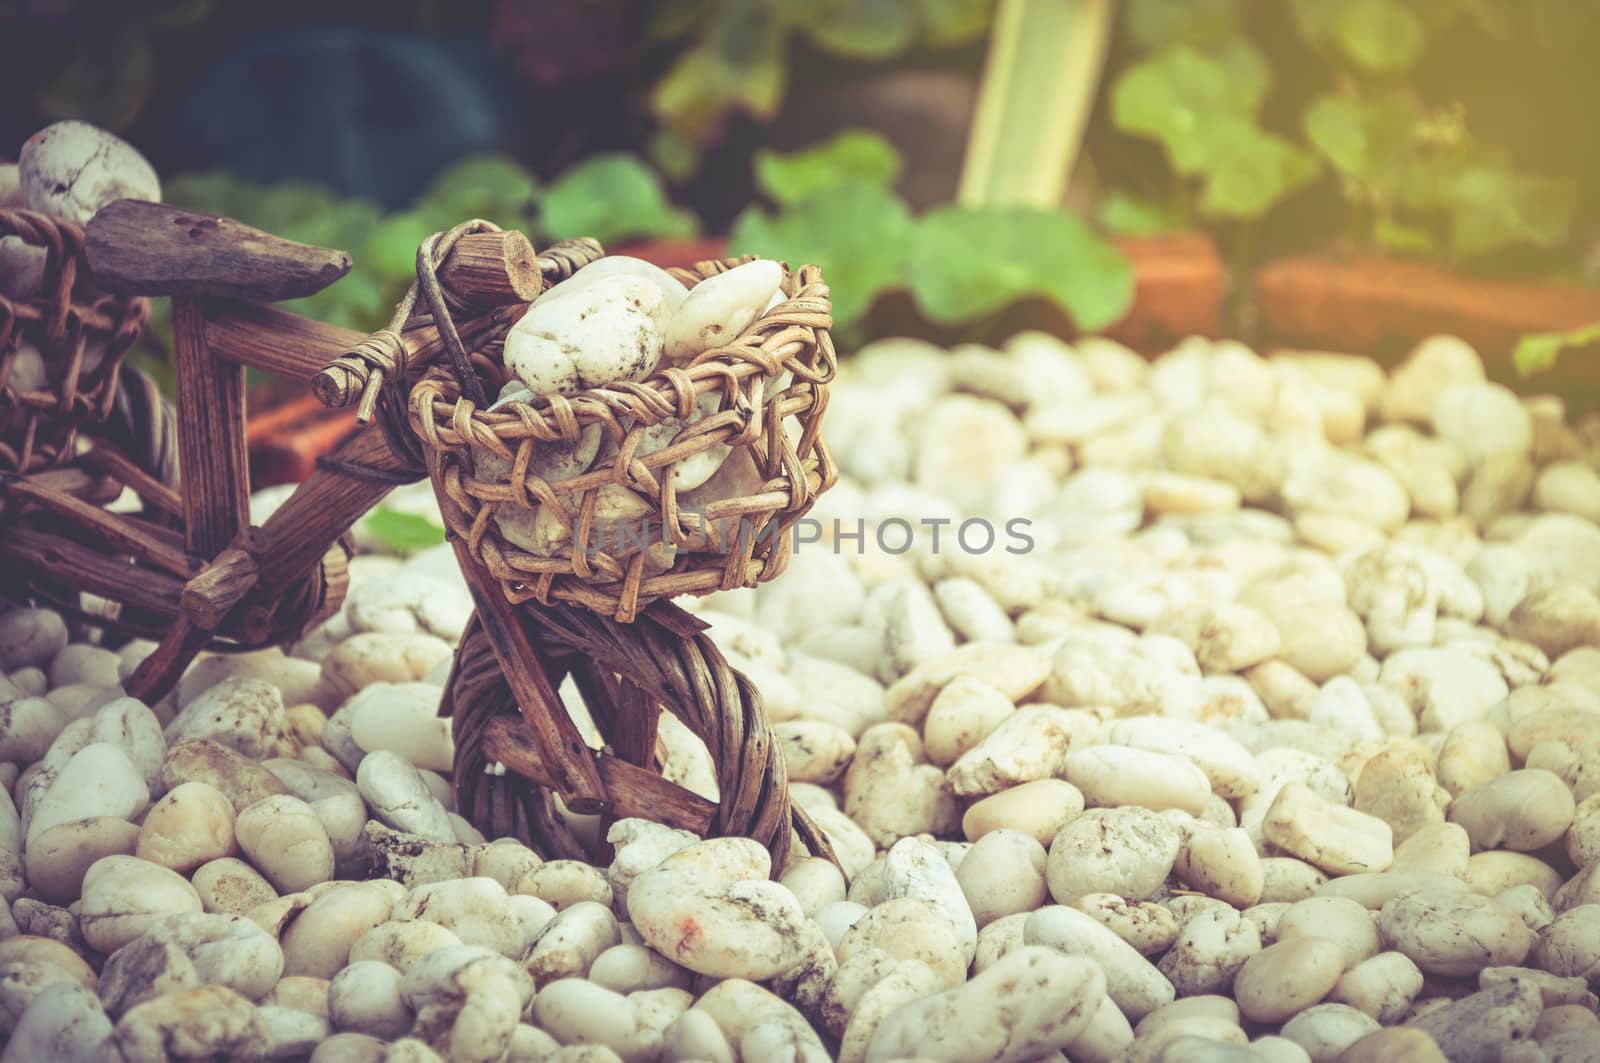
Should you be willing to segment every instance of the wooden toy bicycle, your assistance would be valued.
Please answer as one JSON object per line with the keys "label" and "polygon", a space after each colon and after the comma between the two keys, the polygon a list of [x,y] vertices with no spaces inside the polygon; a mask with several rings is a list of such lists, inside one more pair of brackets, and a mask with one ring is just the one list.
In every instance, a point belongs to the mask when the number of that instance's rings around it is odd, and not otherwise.
{"label": "wooden toy bicycle", "polygon": [[[231,221],[152,203],[120,201],[99,212],[84,232],[22,212],[0,212],[0,233],[50,228],[54,303],[0,318],[0,443],[19,433],[2,372],[25,331],[70,348],[90,326],[112,337],[83,396],[77,366],[62,375],[72,400],[36,398],[26,440],[0,468],[0,587],[60,608],[112,633],[159,643],[126,682],[129,695],[159,700],[200,651],[251,649],[284,642],[336,611],[345,592],[349,528],[397,485],[429,477],[477,610],[459,647],[440,711],[455,718],[455,781],[463,813],[490,836],[521,835],[552,855],[590,857],[559,811],[649,818],[706,835],[745,834],[770,847],[779,868],[795,833],[813,853],[830,854],[826,839],[789,800],[783,762],[754,686],[728,665],[695,618],[669,598],[751,585],[776,577],[787,564],[791,527],[837,476],[818,429],[836,364],[827,288],[815,266],[787,274],[783,300],[724,345],[645,379],[485,410],[506,379],[500,341],[531,299],[604,254],[594,240],[565,241],[537,255],[525,237],[475,220],[429,238],[418,250],[418,278],[387,328],[366,337],[267,305],[320,291],[350,269],[348,254],[288,242]],[[248,523],[243,380],[247,365],[307,381],[328,406],[356,405],[362,423],[259,528]],[[172,297],[177,384],[176,417],[163,418],[152,390],[117,366],[143,319],[142,296]],[[714,803],[659,775],[657,722],[669,710],[706,743],[721,792]],[[686,505],[670,475],[676,464],[713,446],[727,451],[710,503]],[[539,475],[538,454],[598,430],[607,441],[594,467],[560,480]],[[498,518],[534,513],[545,506],[573,533],[559,549],[535,553]],[[556,692],[570,675],[606,744],[590,749]],[[651,530],[649,543],[606,540],[607,516],[619,505]],[[80,245],[100,303],[82,308],[73,277]],[[739,263],[728,259],[672,272],[688,286]],[[640,444],[645,430],[676,418],[670,443],[649,453]],[[130,487],[143,503],[140,512],[111,514],[101,505]],[[146,411],[112,418],[118,404]]]}

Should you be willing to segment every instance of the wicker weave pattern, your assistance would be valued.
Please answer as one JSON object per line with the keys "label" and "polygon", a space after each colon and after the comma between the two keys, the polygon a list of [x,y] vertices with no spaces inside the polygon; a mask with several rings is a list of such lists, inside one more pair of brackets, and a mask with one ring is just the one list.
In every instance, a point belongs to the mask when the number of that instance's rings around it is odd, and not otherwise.
{"label": "wicker weave pattern", "polygon": [[[47,252],[43,286],[37,297],[15,300],[0,292],[0,472],[28,473],[58,466],[73,458],[78,430],[85,424],[106,421],[116,401],[120,363],[138,335],[148,312],[145,299],[99,295],[78,282],[83,242],[83,228],[62,219],[28,211],[0,210],[0,238],[12,237]],[[13,377],[22,341],[37,347],[49,375],[45,387],[23,389]]]}
{"label": "wicker weave pattern", "polygon": [[[572,395],[550,395],[488,413],[462,397],[460,384],[440,365],[429,371],[410,391],[410,425],[425,449],[439,457],[443,518],[496,578],[511,601],[572,602],[627,623],[650,600],[752,585],[776,577],[787,565],[790,528],[837,478],[837,469],[818,431],[837,361],[831,338],[828,290],[815,266],[787,275],[783,289],[787,297],[725,346],[706,351],[682,367],[665,366],[643,382],[622,382]],[[750,489],[689,512],[668,475],[675,464],[718,445],[733,448],[726,461],[753,461]],[[545,480],[530,468],[536,443],[576,442],[590,425],[602,426],[602,459],[585,473],[561,480]],[[494,516],[549,506],[573,538],[546,558],[508,541]],[[607,530],[597,509],[602,490],[616,485],[632,496],[629,541]],[[644,431],[672,417],[687,421],[707,395],[715,396],[715,410],[684,428],[661,450],[637,453]],[[707,261],[673,273],[689,286],[749,259]],[[498,456],[511,470],[499,476],[478,467],[473,448]],[[670,557],[638,547],[639,529],[647,530],[650,543],[677,548]],[[790,381],[778,392],[771,385],[787,371]]]}
{"label": "wicker weave pattern", "polygon": [[[791,827],[812,854],[832,857],[828,840],[801,809],[789,802],[783,755],[767,722],[758,692],[746,677],[728,667],[720,652],[705,634],[684,638],[656,622],[651,610],[626,627],[581,608],[555,606],[533,612],[542,657],[557,684],[570,673],[605,739],[612,742],[630,714],[636,719],[645,710],[640,701],[659,701],[707,745],[722,792],[709,836],[744,835],[771,849],[775,869],[782,866],[791,841]],[[488,774],[480,740],[488,719],[519,712],[487,638],[476,618],[464,634],[440,714],[453,717],[457,741],[453,774],[463,814],[488,835],[524,837],[548,857],[596,860],[552,806],[552,794],[513,775]]]}

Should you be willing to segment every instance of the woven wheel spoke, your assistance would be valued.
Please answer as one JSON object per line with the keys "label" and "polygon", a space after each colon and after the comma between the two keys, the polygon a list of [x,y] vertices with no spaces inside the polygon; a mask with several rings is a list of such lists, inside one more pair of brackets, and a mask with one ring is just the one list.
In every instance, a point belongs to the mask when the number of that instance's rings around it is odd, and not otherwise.
{"label": "woven wheel spoke", "polygon": [[[0,472],[31,473],[64,465],[74,459],[80,429],[107,421],[118,398],[120,364],[142,329],[147,313],[147,300],[106,296],[79,282],[83,239],[83,228],[66,220],[30,211],[0,210],[0,239],[14,238],[43,258],[43,273],[37,294],[17,299],[0,290]],[[22,354],[24,346],[36,350],[48,377],[41,388],[34,379],[23,379]]]}

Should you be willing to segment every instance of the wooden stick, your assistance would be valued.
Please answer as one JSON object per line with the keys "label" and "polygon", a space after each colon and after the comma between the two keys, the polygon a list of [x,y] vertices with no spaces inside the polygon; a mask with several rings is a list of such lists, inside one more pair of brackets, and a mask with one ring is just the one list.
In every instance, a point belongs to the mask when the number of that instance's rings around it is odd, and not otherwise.
{"label": "wooden stick", "polygon": [[[373,394],[371,363],[349,352],[360,344],[358,340],[333,358],[312,379],[312,391],[329,408],[341,408]],[[401,338],[405,348],[407,365],[412,368],[426,364],[444,350],[444,344],[435,325],[428,321],[406,329]],[[471,350],[482,337],[512,322],[523,309],[522,304],[503,306],[457,324],[458,335]]]}
{"label": "wooden stick", "polygon": [[[617,702],[613,708],[610,744],[614,759],[657,777],[655,769],[659,721],[663,706],[658,699],[622,677],[607,686],[617,692]],[[622,818],[615,807],[619,795],[616,790],[609,790],[613,796],[612,805],[603,819],[600,836],[605,847],[604,856],[614,856],[611,846],[604,841],[616,819]]]}
{"label": "wooden stick", "polygon": [[554,788],[570,809],[581,814],[603,812],[608,806],[607,789],[598,772],[593,757],[563,705],[543,665],[521,609],[508,601],[499,585],[472,554],[465,540],[452,536],[452,544],[477,609],[477,614],[527,724],[524,742],[531,742],[533,757],[546,766]]}
{"label": "wooden stick", "polygon": [[[332,468],[318,467],[249,539],[241,535],[184,588],[184,612],[199,626],[217,626],[258,583],[273,587],[284,586],[309,574],[336,541],[396,485],[376,480],[360,479]],[[404,473],[409,466],[391,451],[381,431],[373,427],[353,437],[326,458],[331,462],[366,466]]]}
{"label": "wooden stick", "polygon": [[458,240],[436,273],[442,287],[469,308],[484,309],[511,303],[525,303],[537,298],[543,289],[544,279],[534,248],[526,236],[514,230],[503,230],[496,232],[471,233]]}
{"label": "wooden stick", "polygon": [[136,200],[120,200],[99,211],[86,225],[85,254],[97,285],[122,295],[164,295],[187,297],[224,296],[267,302],[313,295],[342,277],[352,266],[347,252],[294,243],[228,219],[167,205]]}
{"label": "wooden stick", "polygon": [[210,633],[193,625],[184,614],[179,613],[172,626],[153,652],[140,663],[123,685],[127,694],[149,705],[158,701],[174,687],[188,665],[210,639]]}
{"label": "wooden stick", "polygon": [[220,627],[229,612],[258,582],[257,560],[239,544],[224,550],[198,575],[188,582],[182,593],[182,608],[194,625],[205,630],[213,631]]}
{"label": "wooden stick", "polygon": [[65,538],[53,530],[45,530],[25,521],[8,525],[0,540],[0,572],[5,580],[45,582],[121,602],[157,616],[174,616],[182,582],[165,572],[136,567],[93,548]]}
{"label": "wooden stick", "polygon": [[63,519],[72,529],[180,578],[186,579],[194,569],[190,559],[181,551],[158,538],[138,522],[124,515],[117,515],[72,496],[20,479],[7,488],[12,497],[32,503]]}
{"label": "wooden stick", "polygon": [[[95,505],[101,505],[114,499],[121,494],[122,485],[110,476],[93,474],[83,467],[70,467],[50,469],[30,474],[13,482],[28,482],[40,487],[81,499]],[[0,515],[8,511],[8,488],[0,485]],[[9,503],[14,509],[16,503]]]}
{"label": "wooden stick", "polygon": [[[359,478],[320,464],[259,529],[257,554],[261,581],[268,586],[283,585],[310,572],[332,545],[397,485],[392,482]],[[343,463],[399,474],[410,472],[412,467],[392,451],[380,428],[372,427],[352,437],[322,460],[333,466]]]}
{"label": "wooden stick", "polygon": [[105,446],[96,446],[84,456],[85,462],[104,471],[137,494],[144,502],[172,517],[183,517],[183,504],[179,494],[139,467],[119,450]]}
{"label": "wooden stick", "polygon": [[365,337],[362,333],[315,321],[279,308],[234,300],[225,300],[209,304],[205,336],[213,354],[230,361],[301,381],[309,380]]}
{"label": "wooden stick", "polygon": [[[680,787],[652,771],[628,763],[616,757],[590,752],[591,760],[603,785],[612,798],[608,811],[615,818],[638,817],[647,818],[703,836],[711,829],[717,810],[715,803]],[[534,752],[528,730],[521,721],[508,715],[489,720],[483,731],[482,748],[487,762],[500,761],[509,770],[545,788],[560,792],[562,786],[551,767]]]}
{"label": "wooden stick", "polygon": [[244,367],[212,358],[207,345],[203,306],[194,298],[172,299],[177,387],[177,426],[187,546],[190,554],[212,558],[246,527],[248,512],[247,455],[244,437]]}

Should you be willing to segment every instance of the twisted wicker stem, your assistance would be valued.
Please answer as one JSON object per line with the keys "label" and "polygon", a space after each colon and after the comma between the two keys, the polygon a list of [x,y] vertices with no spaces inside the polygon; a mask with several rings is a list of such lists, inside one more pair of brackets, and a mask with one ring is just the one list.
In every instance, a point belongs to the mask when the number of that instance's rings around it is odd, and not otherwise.
{"label": "twisted wicker stem", "polygon": [[458,240],[469,233],[497,230],[492,224],[481,220],[471,220],[457,225],[446,233],[435,233],[423,241],[417,252],[417,284],[402,302],[414,302],[419,291],[430,311],[443,341],[451,370],[464,395],[480,407],[489,405],[481,382],[473,370],[467,352],[457,331],[453,316],[437,276],[437,270]]}
{"label": "twisted wicker stem", "polygon": [[[664,706],[704,743],[712,759],[720,791],[709,836],[748,835],[772,850],[774,869],[782,868],[794,830],[811,853],[833,859],[831,845],[801,809],[790,804],[783,756],[766,721],[759,693],[747,678],[731,668],[712,641],[679,609],[659,602],[627,625],[574,605],[522,605],[537,632],[537,649],[554,685],[572,675],[607,746],[626,746],[629,723],[637,723],[645,706]],[[476,618],[463,636],[441,713],[455,716],[456,750],[454,773],[463,813],[490,836],[511,835],[529,838],[549,855],[589,859],[596,857],[553,812],[549,793],[512,775],[495,775],[482,743],[488,722],[495,717],[520,715],[486,635]],[[652,725],[646,746],[627,758],[643,767],[659,769]]]}

